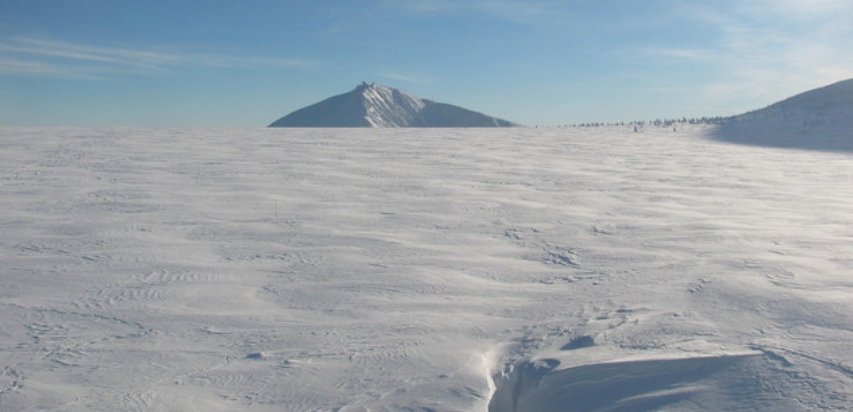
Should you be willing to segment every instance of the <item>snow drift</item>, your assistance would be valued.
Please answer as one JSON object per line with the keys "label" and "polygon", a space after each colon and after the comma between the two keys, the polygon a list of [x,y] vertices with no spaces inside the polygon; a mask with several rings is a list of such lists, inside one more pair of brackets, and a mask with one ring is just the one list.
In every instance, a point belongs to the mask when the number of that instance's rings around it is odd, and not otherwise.
{"label": "snow drift", "polygon": [[454,411],[655,410],[848,411],[853,403],[853,205],[853,164],[849,153],[770,149],[726,144],[702,138],[700,127],[686,126],[677,130],[648,127],[641,136],[627,128],[337,129],[0,129],[0,411]]}

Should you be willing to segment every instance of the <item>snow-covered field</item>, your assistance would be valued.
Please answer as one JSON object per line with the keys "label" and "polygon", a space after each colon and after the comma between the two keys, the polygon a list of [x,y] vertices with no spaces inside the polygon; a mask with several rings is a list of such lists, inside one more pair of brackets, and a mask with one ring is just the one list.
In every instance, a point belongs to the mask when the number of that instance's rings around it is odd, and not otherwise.
{"label": "snow-covered field", "polygon": [[850,410],[853,395],[853,154],[739,146],[703,139],[704,130],[553,129],[250,129],[244,130],[0,129],[0,410],[306,411],[455,410],[465,411],[700,410]]}

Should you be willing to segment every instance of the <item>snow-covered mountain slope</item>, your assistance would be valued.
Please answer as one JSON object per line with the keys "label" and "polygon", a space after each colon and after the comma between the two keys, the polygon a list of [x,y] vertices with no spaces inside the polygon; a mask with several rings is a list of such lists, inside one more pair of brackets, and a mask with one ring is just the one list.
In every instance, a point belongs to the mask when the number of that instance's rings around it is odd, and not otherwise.
{"label": "snow-covered mountain slope", "polygon": [[0,129],[0,411],[390,411],[557,412],[585,410],[632,411],[848,411],[853,403],[853,222],[853,162],[847,153],[771,149],[719,143],[687,127],[634,131],[626,128],[136,130],[132,129]]}
{"label": "snow-covered mountain slope", "polygon": [[713,134],[715,138],[744,144],[825,150],[834,150],[853,151],[853,78],[797,95],[763,109],[732,117],[716,128]]}
{"label": "snow-covered mountain slope", "polygon": [[414,97],[400,90],[380,85],[363,83],[350,92],[335,96],[293,112],[272,123],[269,127],[367,127],[382,128],[413,127],[514,127],[514,123],[455,106]]}

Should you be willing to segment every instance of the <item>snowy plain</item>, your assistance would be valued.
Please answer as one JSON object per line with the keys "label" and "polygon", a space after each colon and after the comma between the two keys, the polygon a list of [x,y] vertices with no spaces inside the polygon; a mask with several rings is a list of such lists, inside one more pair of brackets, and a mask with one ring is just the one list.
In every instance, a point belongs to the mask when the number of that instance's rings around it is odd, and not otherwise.
{"label": "snowy plain", "polygon": [[0,410],[303,411],[411,411],[762,410],[849,410],[853,402],[853,156],[848,152],[815,151],[741,145],[712,140],[706,127],[648,129],[639,134],[620,127],[577,129],[0,129]]}

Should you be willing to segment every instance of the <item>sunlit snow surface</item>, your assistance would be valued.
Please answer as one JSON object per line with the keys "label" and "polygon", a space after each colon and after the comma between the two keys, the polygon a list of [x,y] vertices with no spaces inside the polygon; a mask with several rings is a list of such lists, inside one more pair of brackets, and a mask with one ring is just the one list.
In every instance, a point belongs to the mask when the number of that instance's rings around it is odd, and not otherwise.
{"label": "sunlit snow surface", "polygon": [[0,410],[349,411],[411,410],[510,411],[639,410],[847,410],[853,401],[853,162],[852,154],[764,148],[705,140],[702,130],[514,129],[258,129],[254,130],[0,129]]}

